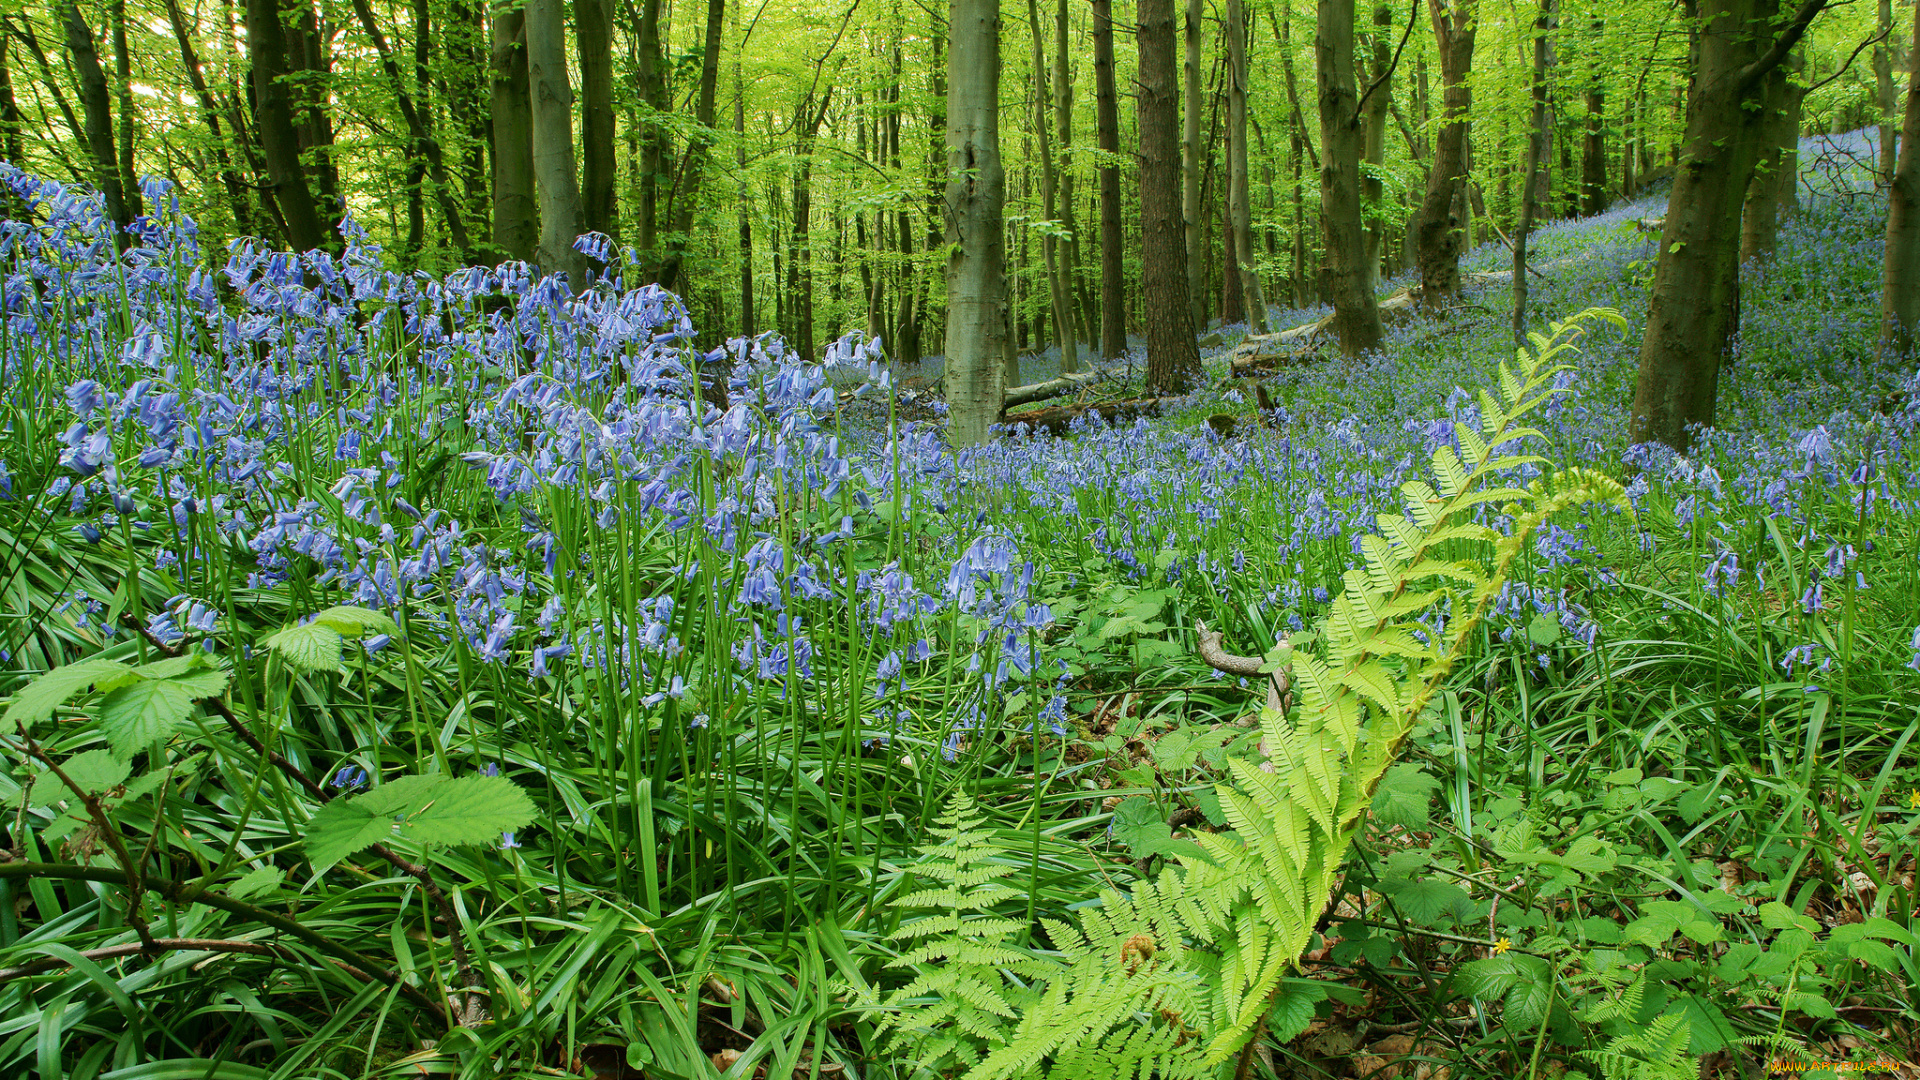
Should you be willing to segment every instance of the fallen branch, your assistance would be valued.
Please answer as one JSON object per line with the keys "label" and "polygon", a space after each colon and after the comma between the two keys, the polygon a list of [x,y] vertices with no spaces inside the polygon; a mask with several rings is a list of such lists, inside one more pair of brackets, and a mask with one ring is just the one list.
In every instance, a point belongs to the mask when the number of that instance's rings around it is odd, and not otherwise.
{"label": "fallen branch", "polygon": [[1010,389],[1006,392],[1001,412],[1029,403],[1063,395],[1091,385],[1101,379],[1102,375],[1098,370],[1066,374],[1051,380]]}
{"label": "fallen branch", "polygon": [[1030,429],[1029,434],[1065,435],[1071,424],[1085,415],[1094,415],[1109,424],[1138,417],[1158,415],[1162,409],[1181,399],[1173,397],[1157,397],[1057,406],[1005,417],[1004,423],[1010,430],[1024,425]]}

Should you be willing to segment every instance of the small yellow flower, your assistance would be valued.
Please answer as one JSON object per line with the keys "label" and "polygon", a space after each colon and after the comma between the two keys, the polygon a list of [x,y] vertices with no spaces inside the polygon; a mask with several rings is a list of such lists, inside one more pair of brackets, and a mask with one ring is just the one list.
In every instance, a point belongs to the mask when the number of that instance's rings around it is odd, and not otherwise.
{"label": "small yellow flower", "polygon": [[1493,955],[1498,955],[1503,954],[1512,948],[1512,941],[1508,938],[1504,937],[1497,939],[1493,947]]}
{"label": "small yellow flower", "polygon": [[1912,808],[1920,808],[1920,789],[1917,789],[1910,794],[1909,805]]}

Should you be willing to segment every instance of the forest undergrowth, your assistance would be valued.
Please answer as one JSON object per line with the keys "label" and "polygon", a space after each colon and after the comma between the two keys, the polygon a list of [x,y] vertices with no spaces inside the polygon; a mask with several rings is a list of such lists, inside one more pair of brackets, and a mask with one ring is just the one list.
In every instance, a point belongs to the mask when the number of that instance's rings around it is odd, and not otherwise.
{"label": "forest undergrowth", "polygon": [[[906,419],[881,345],[842,337],[824,368],[795,365],[775,339],[721,341],[659,289],[608,282],[575,296],[512,266],[432,277],[392,273],[364,242],[337,260],[239,246],[223,259],[197,249],[190,221],[160,213],[118,258],[86,194],[5,172],[38,224],[3,226],[0,473],[1,666],[0,1076],[130,1080],[393,1076],[895,1076],[998,1069],[1076,949],[1062,934],[1168,884],[1250,826],[1229,792],[1281,756],[1305,657],[1340,641],[1331,619],[1402,508],[1410,483],[1466,492],[1447,475],[1509,404],[1506,293],[1489,287],[1448,318],[1400,324],[1380,357],[1287,366],[1268,378],[1269,426],[1216,354],[1212,384],[1167,418],[949,452],[936,421]],[[1625,444],[1626,409],[1653,251],[1657,199],[1535,233],[1535,358],[1573,339],[1546,329],[1588,309],[1618,309],[1626,326],[1590,319],[1526,409],[1533,434],[1478,476],[1499,491],[1579,468],[1620,481],[1620,503],[1557,512],[1495,573],[1476,624],[1468,585],[1406,608],[1405,659],[1377,661],[1383,679],[1404,681],[1466,626],[1430,698],[1368,691],[1414,710],[1361,801],[1299,955],[1231,953],[1272,997],[1222,1075],[1676,1077],[1920,1059],[1914,876],[1920,788],[1920,384],[1873,356],[1884,204],[1809,141],[1811,189],[1771,260],[1748,268],[1738,352],[1721,378],[1721,427],[1684,457]],[[1155,927],[1086,962],[1175,987],[1176,955],[1204,951]],[[1521,520],[1495,500],[1444,552],[1464,566]],[[1180,1045],[1212,1035],[1164,1001],[1131,1019]],[[1202,622],[1226,649],[1255,665],[1233,676],[1202,659]],[[1293,675],[1279,711],[1260,717],[1270,672]],[[726,371],[728,405],[711,409],[698,376]],[[1056,1047],[1021,1068],[1085,1072]],[[1225,439],[1202,421],[1220,411],[1248,417]],[[1466,269],[1500,269],[1500,245],[1476,250]]]}

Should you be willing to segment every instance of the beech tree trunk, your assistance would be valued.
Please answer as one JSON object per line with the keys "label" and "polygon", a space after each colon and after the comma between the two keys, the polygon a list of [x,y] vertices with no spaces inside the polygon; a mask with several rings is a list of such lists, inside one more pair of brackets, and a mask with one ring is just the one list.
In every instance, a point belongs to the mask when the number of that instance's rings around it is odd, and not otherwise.
{"label": "beech tree trunk", "polygon": [[612,50],[613,7],[610,0],[572,0],[581,80],[581,219],[585,230],[613,235],[616,230],[616,161]]}
{"label": "beech tree trunk", "polygon": [[1878,29],[1883,38],[1872,50],[1877,119],[1878,185],[1883,187],[1889,184],[1897,169],[1898,121],[1896,91],[1893,79],[1894,57],[1892,0],[1878,0]]}
{"label": "beech tree trunk", "polygon": [[289,247],[301,252],[329,246],[330,235],[301,165],[300,140],[294,125],[294,111],[286,77],[291,73],[279,4],[274,0],[245,0],[246,39],[254,98],[253,113],[274,201],[285,225]]}
{"label": "beech tree trunk", "polygon": [[1248,83],[1247,29],[1242,0],[1226,0],[1224,32],[1228,47],[1227,93],[1228,97],[1227,146],[1229,185],[1230,250],[1235,254],[1230,275],[1237,272],[1251,332],[1262,334],[1269,332],[1266,303],[1252,233],[1249,169],[1247,97]]}
{"label": "beech tree trunk", "polygon": [[93,180],[103,196],[108,216],[115,224],[114,237],[116,249],[125,251],[132,239],[125,231],[136,215],[125,184],[125,171],[118,159],[112,111],[112,97],[91,30],[80,13],[75,0],[65,0],[60,9],[68,48],[79,85],[87,148],[92,161]]}
{"label": "beech tree trunk", "polygon": [[1182,205],[1187,283],[1192,323],[1197,332],[1207,325],[1206,242],[1201,185],[1203,169],[1200,144],[1201,82],[1201,26],[1204,14],[1203,0],[1185,0],[1183,36],[1183,78],[1180,109]]}
{"label": "beech tree trunk", "polygon": [[1604,213],[1608,202],[1606,175],[1607,160],[1604,117],[1605,101],[1603,42],[1604,22],[1596,18],[1592,25],[1592,42],[1588,50],[1589,82],[1586,100],[1586,124],[1582,167],[1583,213],[1589,217]]}
{"label": "beech tree trunk", "polygon": [[1361,190],[1365,247],[1365,264],[1369,278],[1368,290],[1377,289],[1387,228],[1383,183],[1379,171],[1384,169],[1387,130],[1392,102],[1392,7],[1387,3],[1377,3],[1374,12],[1365,87],[1369,90],[1362,105],[1364,134],[1363,163],[1368,167],[1361,172]]}
{"label": "beech tree trunk", "polygon": [[1769,123],[1762,99],[1766,79],[1798,43],[1827,0],[1807,0],[1793,16],[1780,20],[1779,0],[1699,0],[1700,34],[1696,69],[1688,97],[1686,132],[1667,212],[1651,293],[1649,317],[1640,352],[1631,425],[1633,442],[1659,441],[1683,453],[1689,446],[1692,426],[1713,423],[1719,370],[1737,326],[1740,214],[1746,188]]}
{"label": "beech tree trunk", "polygon": [[639,124],[640,134],[639,180],[633,242],[649,265],[659,265],[659,181],[666,170],[667,144],[658,117],[670,112],[666,85],[665,62],[661,50],[661,0],[639,0],[634,26],[635,70],[641,100],[648,108]]}
{"label": "beech tree trunk", "polygon": [[525,17],[529,82],[532,99],[532,154],[538,194],[540,226],[536,263],[544,273],[564,273],[572,290],[579,291],[587,285],[587,258],[572,246],[582,231],[581,199],[577,176],[572,128],[572,94],[566,62],[565,19],[560,0],[526,0]]}
{"label": "beech tree trunk", "polygon": [[659,284],[666,289],[679,289],[698,204],[700,190],[714,137],[719,57],[725,18],[725,0],[708,0],[701,73],[694,116],[700,129],[690,137],[685,156],[683,177],[674,194],[674,218],[672,230],[666,241],[667,256],[658,275]]}
{"label": "beech tree trunk", "polygon": [[1055,24],[1055,50],[1053,56],[1054,115],[1057,126],[1058,152],[1061,165],[1057,179],[1062,228],[1066,233],[1061,250],[1063,273],[1071,302],[1078,316],[1079,329],[1070,335],[1075,343],[1076,365],[1078,343],[1083,340],[1092,345],[1097,344],[1098,328],[1093,302],[1080,277],[1081,247],[1074,197],[1072,80],[1069,64],[1070,47],[1069,0],[1057,0]]}
{"label": "beech tree trunk", "polygon": [[515,0],[495,0],[491,13],[489,110],[491,118],[492,168],[492,238],[497,257],[531,263],[536,259],[540,227],[536,200],[532,132],[532,102],[529,76],[525,8]]}
{"label": "beech tree trunk", "polygon": [[1120,170],[1117,162],[1120,153],[1111,0],[1092,0],[1092,21],[1096,91],[1096,140],[1103,155],[1099,169],[1101,246],[1101,353],[1106,359],[1123,357],[1127,349]]}
{"label": "beech tree trunk", "polygon": [[1767,126],[1753,174],[1748,184],[1743,210],[1740,260],[1742,264],[1771,254],[1775,246],[1784,203],[1792,201],[1797,180],[1797,147],[1802,106],[1807,90],[1799,78],[1805,62],[1801,50],[1797,50],[1768,77],[1766,94]]}
{"label": "beech tree trunk", "polygon": [[1318,0],[1315,47],[1321,135],[1321,211],[1329,298],[1334,308],[1332,327],[1344,355],[1356,356],[1379,349],[1384,333],[1366,257],[1359,168],[1365,137],[1355,78],[1354,41],[1355,0]]}
{"label": "beech tree trunk", "polygon": [[417,209],[419,220],[410,220],[409,242],[416,252],[424,240],[424,204],[422,188],[430,176],[436,200],[441,209],[452,243],[464,260],[473,258],[471,242],[458,203],[456,190],[445,164],[442,149],[429,127],[431,111],[424,103],[430,57],[423,43],[430,32],[426,0],[417,0],[414,9],[416,19],[415,90],[410,92],[402,72],[367,0],[353,0],[353,7],[394,90],[396,102],[410,136],[414,158],[409,167],[409,201],[410,219]]}
{"label": "beech tree trunk", "polygon": [[1148,354],[1147,387],[1150,394],[1180,394],[1199,384],[1202,374],[1189,295],[1188,247],[1182,225],[1182,191],[1173,0],[1139,0],[1136,39],[1138,53],[1143,295],[1152,299],[1144,308]]}
{"label": "beech tree trunk", "polygon": [[121,183],[129,212],[136,218],[144,213],[135,159],[135,113],[132,91],[131,57],[128,44],[125,0],[110,0],[108,13],[115,65],[115,93],[118,110],[117,153]]}
{"label": "beech tree trunk", "polygon": [[1915,153],[1920,146],[1920,7],[1916,5],[1901,144],[1889,191],[1889,208],[1883,269],[1880,351],[1881,361],[1899,363],[1902,373],[1910,371],[1920,333],[1920,157]]}
{"label": "beech tree trunk", "polygon": [[1550,34],[1554,28],[1557,0],[1540,0],[1539,13],[1534,24],[1533,57],[1530,86],[1532,105],[1529,140],[1521,189],[1519,217],[1513,236],[1513,293],[1512,332],[1517,347],[1525,347],[1529,284],[1526,276],[1528,248],[1531,229],[1546,195],[1541,171],[1551,157],[1552,120],[1548,92],[1548,73],[1553,61],[1553,49]]}
{"label": "beech tree trunk", "polygon": [[1004,394],[1004,355],[1007,330],[1003,225],[1004,182],[999,145],[1000,16],[998,0],[950,0],[948,86],[945,130],[948,170],[946,198],[948,314],[945,341],[949,441],[956,447],[983,444],[999,414]]}
{"label": "beech tree trunk", "polygon": [[[1027,0],[1034,86],[1034,123],[1041,167],[1040,176],[1042,211],[1045,220],[1050,223],[1058,221],[1058,202],[1056,196],[1056,168],[1052,150],[1050,128],[1052,97],[1048,89],[1046,48],[1040,21],[1037,0]],[[1061,350],[1061,372],[1078,371],[1071,287],[1061,256],[1059,241],[1051,228],[1042,237],[1043,262],[1048,282],[1053,332]]]}
{"label": "beech tree trunk", "polygon": [[1426,192],[1416,222],[1415,255],[1421,274],[1421,300],[1427,307],[1436,309],[1456,301],[1460,292],[1459,257],[1471,240],[1466,234],[1472,206],[1466,196],[1468,147],[1470,139],[1472,92],[1469,82],[1476,26],[1473,0],[1428,0],[1441,65],[1443,121],[1436,136]]}

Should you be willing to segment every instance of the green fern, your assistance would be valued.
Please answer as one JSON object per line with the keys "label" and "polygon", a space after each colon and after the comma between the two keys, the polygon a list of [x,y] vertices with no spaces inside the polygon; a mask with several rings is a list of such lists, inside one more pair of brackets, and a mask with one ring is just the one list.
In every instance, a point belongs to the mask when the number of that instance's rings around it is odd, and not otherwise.
{"label": "green fern", "polygon": [[995,842],[971,800],[963,792],[952,799],[932,832],[944,842],[920,847],[923,856],[907,872],[932,884],[895,901],[896,908],[929,909],[929,913],[909,920],[891,935],[893,940],[914,943],[888,966],[916,971],[916,977],[889,996],[884,1007],[892,1012],[879,1026],[890,1032],[890,1048],[939,1075],[949,1066],[971,1067],[984,1055],[1002,1046],[1010,1022],[1040,1002],[1038,985],[1061,972],[1058,963],[1011,944],[1025,925],[994,913],[994,907],[1021,895],[998,880],[1020,869]]}
{"label": "green fern", "polygon": [[[1555,394],[1556,359],[1572,347],[1582,324],[1597,318],[1624,324],[1617,312],[1596,308],[1559,324],[1499,371],[1499,396],[1480,394],[1481,428],[1455,425],[1456,442],[1433,455],[1435,482],[1404,484],[1405,514],[1381,514],[1378,535],[1362,538],[1363,566],[1349,571],[1311,649],[1300,641],[1288,660],[1298,706],[1289,714],[1262,712],[1264,765],[1233,761],[1233,783],[1217,790],[1232,832],[1196,836],[1201,851],[1126,894],[1108,892],[1073,925],[1045,924],[1067,961],[1045,990],[969,1003],[999,1019],[1002,1005],[1018,1007],[1018,1024],[1008,1036],[976,1036],[987,1050],[966,1075],[971,1080],[1053,1073],[1081,1080],[1112,1076],[1212,1077],[1270,1021],[1281,986],[1307,947],[1380,782],[1524,551],[1531,532],[1552,513],[1593,501],[1628,506],[1618,482],[1585,469],[1566,470],[1520,489],[1502,479],[1543,459],[1515,447],[1540,433],[1524,421]],[[1416,618],[1446,597],[1454,602],[1445,636],[1428,631]],[[1505,535],[1483,522],[1492,511],[1512,519]],[[951,975],[934,971],[915,981],[922,988]],[[938,959],[927,947],[914,956]]]}

